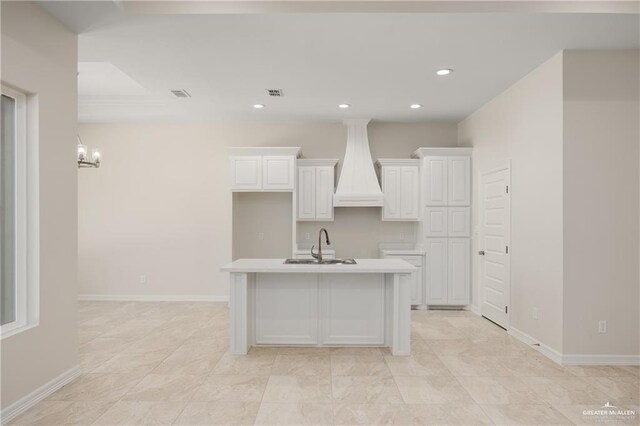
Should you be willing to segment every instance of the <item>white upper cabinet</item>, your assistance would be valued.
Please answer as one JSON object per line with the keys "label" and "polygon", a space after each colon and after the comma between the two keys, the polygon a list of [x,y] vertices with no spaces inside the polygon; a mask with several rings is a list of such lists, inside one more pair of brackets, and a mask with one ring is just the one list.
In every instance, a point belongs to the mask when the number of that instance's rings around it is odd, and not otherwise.
{"label": "white upper cabinet", "polygon": [[297,186],[297,201],[298,205],[297,214],[297,220],[302,221],[330,221],[334,219],[333,201],[335,174],[335,166],[338,160],[336,159],[298,159]]}
{"label": "white upper cabinet", "polygon": [[231,158],[232,189],[257,190],[262,190],[262,156],[235,156]]}
{"label": "white upper cabinet", "polygon": [[447,157],[428,157],[424,159],[425,177],[425,185],[424,189],[425,199],[425,205],[430,206],[443,206],[447,205],[447,180],[448,176],[447,171]]}
{"label": "white upper cabinet", "polygon": [[263,184],[263,190],[267,191],[272,190],[293,190],[295,185],[294,180],[295,158],[291,156],[263,156],[262,160]]}
{"label": "white upper cabinet", "polygon": [[249,192],[286,192],[295,190],[295,165],[296,159],[300,154],[300,148],[294,147],[247,147],[245,148],[231,148],[231,190]]}
{"label": "white upper cabinet", "polygon": [[425,206],[471,206],[471,148],[421,148],[412,155],[423,160],[423,198]]}
{"label": "white upper cabinet", "polygon": [[401,219],[401,167],[382,167],[382,189],[384,196],[384,201],[382,215],[384,220],[397,220]]}
{"label": "white upper cabinet", "polygon": [[316,219],[321,220],[333,220],[334,215],[333,210],[334,181],[335,179],[335,165],[330,166],[322,166],[316,167],[315,175],[316,185],[316,191],[315,195],[316,201]]}
{"label": "white upper cabinet", "polygon": [[298,167],[298,195],[297,199],[298,203],[298,219],[302,219],[311,220],[315,219],[316,213],[316,176],[314,167]]}
{"label": "white upper cabinet", "polygon": [[448,186],[448,192],[447,196],[448,200],[448,205],[453,206],[466,206],[470,205],[471,184],[470,169],[470,157],[449,157],[447,160]]}
{"label": "white upper cabinet", "polygon": [[405,219],[418,220],[419,218],[419,199],[420,195],[419,188],[419,166],[401,166],[401,217]]}
{"label": "white upper cabinet", "polygon": [[381,159],[376,162],[380,166],[381,172],[381,179],[384,202],[382,210],[382,221],[418,221],[420,216],[419,199],[420,195],[419,188],[419,160],[406,159]]}

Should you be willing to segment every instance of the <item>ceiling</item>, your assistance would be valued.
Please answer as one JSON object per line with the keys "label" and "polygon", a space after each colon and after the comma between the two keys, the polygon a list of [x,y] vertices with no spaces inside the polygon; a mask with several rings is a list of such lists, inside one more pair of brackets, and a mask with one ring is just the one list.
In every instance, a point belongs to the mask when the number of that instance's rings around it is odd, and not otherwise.
{"label": "ceiling", "polygon": [[[183,121],[224,122],[285,122],[336,121],[350,117],[364,117],[382,121],[414,122],[427,121],[459,121],[562,49],[626,49],[640,47],[639,17],[633,14],[433,13],[346,14],[330,13],[233,14],[133,13],[113,2],[41,2],[43,7],[79,33],[79,117],[82,122]],[[193,97],[179,100],[170,93],[170,89],[185,89]],[[284,98],[270,98],[265,89],[283,89]],[[453,74],[445,77],[435,76],[438,68],[454,68]],[[343,111],[336,106],[342,102],[352,107]],[[423,104],[421,109],[409,109],[413,103]],[[264,109],[253,109],[257,103],[266,105]]]}

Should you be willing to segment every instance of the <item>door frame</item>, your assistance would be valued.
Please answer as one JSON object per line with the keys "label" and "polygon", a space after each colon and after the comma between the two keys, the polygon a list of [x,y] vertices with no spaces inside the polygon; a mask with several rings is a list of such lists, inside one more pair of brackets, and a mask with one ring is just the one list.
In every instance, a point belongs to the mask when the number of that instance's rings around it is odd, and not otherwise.
{"label": "door frame", "polygon": [[[510,261],[512,252],[511,241],[511,196],[513,192],[511,180],[511,159],[502,164],[502,165],[478,172],[478,188],[477,192],[478,196],[478,239],[477,250],[484,250],[480,246],[480,242],[482,242],[484,237],[482,229],[483,218],[484,212],[482,199],[483,191],[483,176],[489,174],[501,171],[506,170],[507,176],[508,195],[506,198],[507,222],[505,239],[509,248],[509,254],[506,258],[506,263],[508,282],[506,299],[508,308],[506,315],[506,331],[509,332],[511,328],[511,315],[512,311],[511,306],[511,290],[512,286],[511,265]],[[482,278],[482,268],[480,264],[483,259],[478,259],[477,277],[478,283],[478,293],[479,299],[478,310],[481,317],[482,315],[482,296],[484,289]],[[476,251],[476,256],[480,256]]]}

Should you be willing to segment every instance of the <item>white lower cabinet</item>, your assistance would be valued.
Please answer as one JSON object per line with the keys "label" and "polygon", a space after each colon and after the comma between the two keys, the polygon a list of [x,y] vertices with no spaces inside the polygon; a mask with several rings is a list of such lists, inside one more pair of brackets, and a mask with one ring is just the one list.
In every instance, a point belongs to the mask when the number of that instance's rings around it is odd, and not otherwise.
{"label": "white lower cabinet", "polygon": [[411,305],[420,305],[424,304],[423,298],[424,278],[424,264],[422,255],[404,254],[386,254],[382,253],[382,258],[401,258],[419,269],[413,275],[411,283]]}
{"label": "white lower cabinet", "polygon": [[313,274],[257,274],[255,297],[255,310],[256,314],[255,333],[256,344],[317,344],[318,340],[317,326],[318,310],[318,289],[317,276]]}
{"label": "white lower cabinet", "polygon": [[469,294],[470,292],[470,240],[467,238],[450,238],[448,241],[448,291],[447,295],[448,299],[448,304],[453,305],[464,305],[469,304],[470,300]]}
{"label": "white lower cabinet", "polygon": [[458,306],[470,304],[470,238],[426,238],[426,245],[426,299],[426,304],[431,305],[453,305]]}
{"label": "white lower cabinet", "polygon": [[321,274],[320,279],[321,315],[321,343],[325,345],[340,344],[369,344],[376,345],[384,343],[385,296],[384,291],[384,276],[380,274],[373,274],[356,276],[352,274]]}
{"label": "white lower cabinet", "polygon": [[385,341],[385,289],[384,274],[257,274],[255,294],[255,344],[330,345],[354,344],[371,345],[383,345]]}
{"label": "white lower cabinet", "polygon": [[427,305],[443,305],[447,304],[448,295],[447,294],[447,261],[448,251],[446,238],[428,238],[426,241],[426,268],[425,281],[426,295],[425,299]]}

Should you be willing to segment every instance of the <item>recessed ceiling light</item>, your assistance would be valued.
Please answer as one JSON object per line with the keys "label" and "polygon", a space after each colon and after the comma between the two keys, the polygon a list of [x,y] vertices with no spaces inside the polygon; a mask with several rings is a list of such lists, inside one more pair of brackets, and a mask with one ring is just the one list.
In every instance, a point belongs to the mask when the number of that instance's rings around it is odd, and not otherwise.
{"label": "recessed ceiling light", "polygon": [[255,104],[252,106],[256,109],[261,109],[265,107],[265,105],[263,104]]}
{"label": "recessed ceiling light", "polygon": [[413,109],[418,109],[422,107],[422,105],[420,104],[414,104],[410,105],[410,108]]}
{"label": "recessed ceiling light", "polygon": [[440,69],[436,71],[436,74],[439,76],[445,76],[451,74],[453,71],[453,69],[443,68],[445,69]]}
{"label": "recessed ceiling light", "polygon": [[343,103],[345,104],[339,104],[338,107],[342,109],[346,109],[350,107],[350,104],[349,104]]}

